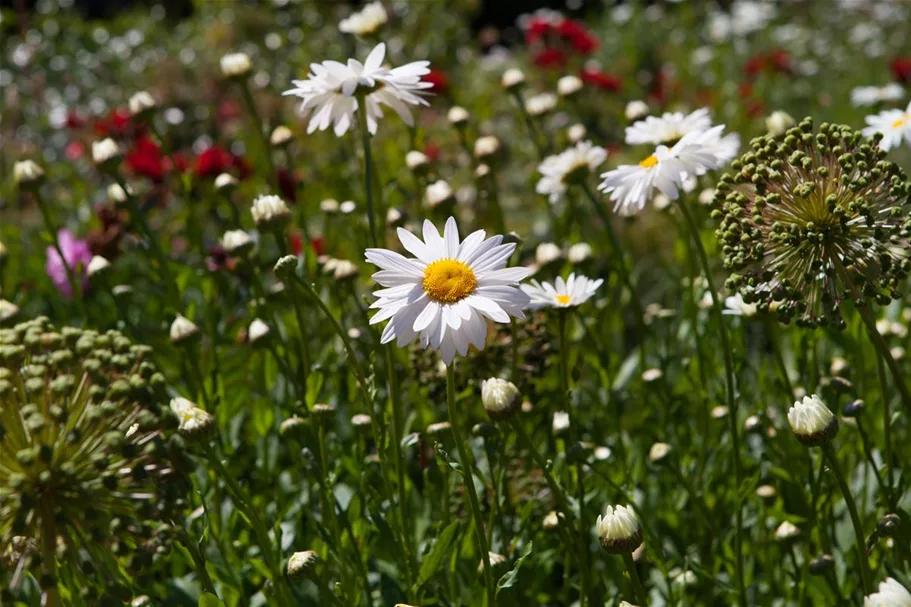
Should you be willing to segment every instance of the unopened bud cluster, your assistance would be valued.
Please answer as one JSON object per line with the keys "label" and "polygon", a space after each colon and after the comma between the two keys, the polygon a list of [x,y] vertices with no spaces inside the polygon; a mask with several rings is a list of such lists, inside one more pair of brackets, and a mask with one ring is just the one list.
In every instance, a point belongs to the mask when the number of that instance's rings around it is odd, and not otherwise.
{"label": "unopened bud cluster", "polygon": [[179,518],[189,487],[182,451],[169,437],[173,419],[166,411],[165,379],[151,361],[150,348],[135,344],[118,331],[99,332],[68,327],[58,330],[43,317],[0,330],[0,453],[5,454],[0,469],[0,551],[20,537],[41,541],[48,529],[54,529],[54,543],[64,547],[63,561],[89,550],[92,555],[108,553],[130,571],[137,572],[159,555],[169,550],[172,533],[168,523]]}
{"label": "unopened bud cluster", "polygon": [[734,272],[727,281],[727,288],[740,291],[746,304],[756,304],[760,312],[774,311],[782,322],[796,321],[800,326],[844,326],[840,308],[845,299],[862,306],[874,302],[883,304],[901,296],[898,287],[911,270],[911,258],[902,252],[908,250],[911,231],[911,184],[898,166],[887,160],[878,145],[847,126],[823,123],[815,133],[811,119],[806,119],[780,137],[763,136],[752,141],[751,150],[732,163],[733,172],[722,177],[716,190],[713,217],[722,221],[716,234],[722,244],[726,268]]}

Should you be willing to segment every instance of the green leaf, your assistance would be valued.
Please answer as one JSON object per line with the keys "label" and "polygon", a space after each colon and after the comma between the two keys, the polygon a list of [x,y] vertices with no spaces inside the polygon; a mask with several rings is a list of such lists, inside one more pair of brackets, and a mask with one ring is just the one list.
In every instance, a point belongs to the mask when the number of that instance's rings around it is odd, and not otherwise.
{"label": "green leaf", "polygon": [[496,594],[498,595],[502,589],[512,587],[516,582],[518,578],[518,572],[525,559],[530,555],[533,549],[533,542],[529,542],[522,554],[510,571],[501,577],[497,584],[497,589]]}
{"label": "green leaf", "polygon": [[198,607],[225,607],[225,604],[216,596],[210,593],[206,592],[201,595],[198,603]]}
{"label": "green leaf", "polygon": [[309,374],[307,378],[306,395],[306,401],[308,405],[312,405],[316,403],[323,385],[324,378],[323,374],[317,371],[314,371]]}
{"label": "green leaf", "polygon": [[419,573],[419,578],[416,585],[418,589],[433,577],[442,567],[445,564],[446,558],[450,553],[459,527],[459,521],[453,521],[441,531],[428,554],[423,558]]}

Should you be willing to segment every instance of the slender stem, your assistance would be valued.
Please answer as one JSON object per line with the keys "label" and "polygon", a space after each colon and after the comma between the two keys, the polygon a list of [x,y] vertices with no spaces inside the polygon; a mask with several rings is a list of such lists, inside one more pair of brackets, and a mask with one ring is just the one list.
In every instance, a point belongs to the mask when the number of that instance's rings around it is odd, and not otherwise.
{"label": "slender stem", "polygon": [[553,476],[547,464],[547,462],[537,449],[518,418],[512,416],[509,421],[511,425],[515,430],[520,442],[531,455],[533,459],[540,469],[551,491],[554,495],[557,505],[562,512],[571,517],[573,514],[565,494],[559,484]]}
{"label": "slender stem", "polygon": [[487,593],[487,606],[494,607],[496,599],[489,557],[489,550],[486,540],[484,529],[484,523],[477,496],[469,457],[459,429],[459,422],[455,402],[455,381],[454,366],[450,363],[447,367],[447,404],[451,427],[460,458],[463,480],[469,500],[470,509],[474,522],[476,539],[481,556],[484,572],[485,585]]}
{"label": "slender stem", "polygon": [[729,412],[728,417],[732,442],[735,491],[735,574],[740,606],[747,605],[743,566],[743,513],[740,493],[743,479],[743,473],[740,452],[740,437],[734,381],[733,358],[726,325],[721,310],[721,305],[706,252],[701,240],[700,231],[686,203],[680,198],[678,205],[691,233],[701,265],[707,281],[712,297],[711,313],[716,323],[723,351],[726,383],[726,402]]}
{"label": "slender stem", "polygon": [[546,155],[546,151],[539,140],[538,131],[532,118],[527,111],[522,93],[519,88],[514,88],[512,92],[519,110],[528,129],[530,138],[539,156],[542,161]]}
{"label": "slender stem", "polygon": [[56,547],[57,541],[56,524],[53,509],[53,504],[46,499],[41,501],[41,541],[40,545],[43,573],[42,583],[44,596],[43,607],[60,607],[61,603],[58,589],[57,574]]}
{"label": "slender stem", "polygon": [[865,535],[854,500],[839,463],[830,443],[826,443],[822,448],[824,454],[832,470],[849,512],[856,539],[863,587],[865,595],[870,594],[872,589],[869,566],[866,550],[866,540]]}
{"label": "slender stem", "polygon": [[184,528],[178,527],[177,532],[179,537],[179,541],[185,548],[190,555],[193,561],[202,586],[204,591],[212,594],[218,596],[211,578],[207,570],[205,559],[198,546],[193,540]]}
{"label": "slender stem", "polygon": [[767,318],[765,321],[765,326],[768,338],[770,342],[775,360],[777,366],[780,374],[783,388],[786,392],[786,397],[790,400],[794,398],[793,387],[789,377],[787,368],[781,350],[781,343],[778,332],[773,320]]}
{"label": "slender stem", "polygon": [[882,392],[882,409],[884,440],[884,450],[883,454],[884,462],[884,469],[886,486],[888,490],[890,505],[893,510],[897,507],[892,490],[892,450],[891,427],[891,401],[882,357],[877,356],[877,370]]}
{"label": "slender stem", "polygon": [[269,172],[268,182],[278,191],[277,174],[272,156],[272,151],[268,136],[265,131],[265,125],[262,120],[255,103],[247,80],[243,80],[240,84],[241,91],[246,105],[256,123],[256,130],[262,146],[267,168]]}
{"label": "slender stem", "polygon": [[373,167],[370,140],[370,135],[368,128],[366,115],[365,98],[361,95],[358,100],[360,106],[357,112],[361,133],[361,139],[364,157],[365,167],[365,192],[366,198],[368,219],[371,241],[371,245],[375,247],[379,246],[379,242],[377,232],[372,185],[373,179]]}
{"label": "slender stem", "polygon": [[519,355],[518,332],[517,324],[515,318],[510,318],[510,336],[511,356],[510,361],[511,365],[510,374],[510,379],[512,382],[516,382],[518,377],[518,359]]}
{"label": "slender stem", "polygon": [[392,409],[392,417],[391,421],[392,433],[391,442],[396,471],[400,521],[404,541],[407,552],[408,570],[410,578],[410,586],[414,586],[416,566],[416,553],[413,543],[413,527],[409,513],[403,452],[401,446],[402,435],[404,430],[404,423],[399,381],[395,367],[395,357],[393,349],[394,344],[388,344],[385,349],[388,378],[389,393]]}
{"label": "slender stem", "polygon": [[906,383],[901,369],[898,363],[893,357],[887,344],[882,336],[876,328],[876,324],[871,311],[869,307],[865,305],[859,305],[857,309],[866,328],[869,338],[880,356],[889,369],[893,377],[893,382],[901,397],[902,402],[908,409],[911,414],[911,394]]}
{"label": "slender stem", "polygon": [[626,569],[630,577],[636,599],[639,604],[638,607],[647,607],[647,595],[640,580],[635,563],[631,553],[624,552],[622,555]]}

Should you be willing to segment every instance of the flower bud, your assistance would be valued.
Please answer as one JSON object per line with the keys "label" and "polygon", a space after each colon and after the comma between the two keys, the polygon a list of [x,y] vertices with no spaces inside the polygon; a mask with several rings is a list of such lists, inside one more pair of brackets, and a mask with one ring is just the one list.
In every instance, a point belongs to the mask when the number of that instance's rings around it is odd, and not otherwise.
{"label": "flower bud", "polygon": [[175,318],[170,327],[169,335],[172,344],[179,345],[189,343],[200,335],[200,329],[191,321],[182,315],[178,314]]}
{"label": "flower bud", "polygon": [[554,243],[546,242],[538,245],[535,252],[535,261],[538,266],[544,266],[560,259],[563,254],[561,248]]}
{"label": "flower bud", "polygon": [[247,339],[250,344],[256,346],[265,344],[269,337],[271,330],[269,326],[265,322],[258,318],[256,318],[249,324],[247,331]]}
{"label": "flower bud", "polygon": [[446,421],[438,422],[428,425],[426,431],[428,435],[441,438],[448,437],[451,433],[451,427],[450,422]]}
{"label": "flower bud", "polygon": [[450,185],[444,180],[441,179],[427,186],[425,193],[425,199],[427,204],[430,208],[434,208],[442,204],[455,201],[454,193]]}
{"label": "flower bud", "polygon": [[513,90],[525,83],[525,75],[519,68],[510,68],[504,72],[501,78],[501,86],[507,90]]}
{"label": "flower bud", "polygon": [[832,555],[827,554],[823,554],[811,560],[808,566],[809,572],[813,575],[820,576],[825,574],[834,568],[835,560]]}
{"label": "flower bud", "polygon": [[518,388],[512,383],[506,380],[498,378],[490,378],[482,382],[481,391],[482,402],[485,410],[492,420],[500,420],[508,418],[515,412],[520,401]]}
{"label": "flower bud", "polygon": [[673,448],[668,443],[659,442],[653,444],[650,449],[648,454],[648,458],[651,463],[656,464],[665,459]]}
{"label": "flower bud", "polygon": [[15,304],[5,299],[0,298],[0,321],[5,321],[10,319],[15,316],[19,312],[20,308]]}
{"label": "flower bud", "polygon": [[[503,567],[507,562],[507,558],[500,554],[489,551],[488,554],[488,558],[492,571],[495,571]],[[478,574],[484,574],[484,560],[482,559],[479,564],[477,570]]]}
{"label": "flower bud", "polygon": [[475,142],[473,149],[474,156],[482,161],[496,154],[500,148],[500,140],[495,136],[489,135],[479,137]]}
{"label": "flower bud", "polygon": [[251,236],[245,230],[228,230],[223,235],[221,241],[221,246],[231,255],[239,257],[243,257],[253,248],[254,242]]}
{"label": "flower bud", "polygon": [[28,159],[27,160],[19,161],[14,164],[13,172],[15,184],[23,189],[28,189],[36,187],[42,183],[45,177],[45,173],[42,167],[32,160]]}
{"label": "flower bud", "polygon": [[882,518],[878,524],[878,531],[884,536],[893,538],[898,536],[902,526],[902,520],[900,516],[894,513],[889,513]]}
{"label": "flower bud", "polygon": [[196,406],[192,401],[182,397],[176,397],[171,399],[169,407],[177,418],[179,424],[178,432],[187,439],[195,441],[206,441],[215,434],[215,420],[212,415]]}
{"label": "flower bud", "polygon": [[406,166],[412,171],[416,173],[425,173],[430,163],[430,159],[422,151],[412,150],[407,153],[405,158]]}
{"label": "flower bud", "polygon": [[631,507],[620,505],[615,507],[608,505],[603,516],[599,515],[596,524],[597,531],[602,548],[612,554],[633,553],[642,543],[642,533],[637,516]]}
{"label": "flower bud", "polygon": [[310,577],[320,560],[318,553],[311,550],[295,552],[289,559],[287,565],[287,574],[290,579],[295,580],[302,580]]}
{"label": "flower bud", "polygon": [[250,58],[247,54],[240,52],[223,55],[220,61],[220,66],[223,76],[230,78],[240,78],[246,76],[252,69],[252,62]]}
{"label": "flower bud", "polygon": [[118,144],[112,138],[106,138],[100,141],[93,142],[92,147],[92,157],[97,166],[108,167],[116,163],[120,158],[122,153]]}
{"label": "flower bud", "polygon": [[226,193],[234,189],[238,185],[238,180],[232,175],[228,173],[221,173],[214,179],[214,187],[220,192]]}
{"label": "flower bud", "polygon": [[798,401],[789,409],[788,416],[789,423],[797,438],[804,444],[808,446],[820,446],[832,440],[838,431],[838,421],[817,395],[805,396],[802,401]]}
{"label": "flower bud", "polygon": [[465,108],[458,106],[454,106],[447,112],[447,119],[452,126],[460,127],[466,124],[470,118],[470,114]]}
{"label": "flower bud", "polygon": [[558,411],[554,413],[552,421],[552,433],[556,436],[561,436],[567,433],[570,427],[570,420],[569,413],[564,411]]}
{"label": "flower bud", "polygon": [[293,274],[296,270],[298,266],[298,260],[296,256],[292,255],[287,255],[278,259],[274,267],[274,271],[276,275],[284,279]]}
{"label": "flower bud", "polygon": [[625,116],[628,121],[633,121],[649,114],[649,106],[643,101],[639,100],[635,100],[628,103],[625,108]]}
{"label": "flower bud", "polygon": [[555,95],[551,93],[542,93],[526,99],[525,108],[528,114],[533,117],[539,117],[551,111],[556,107],[557,99]]}
{"label": "flower bud", "polygon": [[282,125],[278,125],[272,132],[270,136],[270,144],[275,147],[282,147],[288,144],[293,138],[293,133],[289,127]]}
{"label": "flower bud", "polygon": [[546,531],[555,531],[565,520],[565,514],[555,511],[550,511],[544,518],[542,522],[542,528]]}
{"label": "flower bud", "polygon": [[584,262],[591,258],[593,254],[593,249],[588,243],[578,243],[573,245],[568,249],[567,256],[568,261],[573,264],[579,264]]}
{"label": "flower bud", "polygon": [[557,91],[560,96],[569,97],[581,91],[584,85],[583,81],[578,77],[574,75],[567,75],[559,79],[557,83]]}
{"label": "flower bud", "polygon": [[785,112],[780,110],[775,111],[767,117],[765,122],[768,133],[773,136],[778,136],[783,134],[795,124],[795,119]]}
{"label": "flower bud", "polygon": [[300,441],[306,437],[309,426],[309,423],[307,419],[298,416],[294,416],[284,420],[280,426],[280,435],[284,438]]}
{"label": "flower bud", "polygon": [[774,538],[778,541],[788,541],[797,537],[801,532],[797,526],[788,521],[783,521],[776,529],[774,533]]}
{"label": "flower bud", "polygon": [[574,144],[584,139],[587,133],[587,130],[584,125],[577,123],[570,126],[567,130],[567,137],[570,143]]}
{"label": "flower bud", "polygon": [[97,255],[92,257],[86,268],[86,275],[91,278],[107,270],[111,264],[106,258]]}
{"label": "flower bud", "polygon": [[274,195],[265,195],[255,198],[251,207],[251,214],[257,227],[268,229],[273,229],[281,227],[290,222],[291,218],[291,212],[284,200],[278,196]]}
{"label": "flower bud", "polygon": [[157,107],[157,103],[153,96],[146,91],[140,91],[133,94],[128,101],[128,107],[131,115],[135,117],[143,116],[151,112]]}
{"label": "flower bud", "polygon": [[351,419],[352,426],[356,431],[365,433],[369,432],[372,425],[372,420],[370,416],[366,414],[355,414]]}
{"label": "flower bud", "polygon": [[134,191],[127,183],[126,190],[118,183],[113,183],[108,186],[107,191],[108,198],[115,204],[121,204],[126,202],[129,196],[134,196]]}

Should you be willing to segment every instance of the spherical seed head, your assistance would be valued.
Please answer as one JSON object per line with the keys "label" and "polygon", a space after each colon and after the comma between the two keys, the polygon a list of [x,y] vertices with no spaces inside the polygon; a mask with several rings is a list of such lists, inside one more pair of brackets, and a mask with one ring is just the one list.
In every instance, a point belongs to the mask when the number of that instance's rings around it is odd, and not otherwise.
{"label": "spherical seed head", "polygon": [[270,145],[277,147],[282,147],[290,143],[293,138],[293,133],[289,127],[282,125],[278,125],[272,132],[270,136]]}
{"label": "spherical seed head", "polygon": [[146,91],[139,91],[131,96],[128,102],[128,107],[131,114],[135,117],[144,115],[152,111],[157,107],[157,103],[153,96]]}
{"label": "spherical seed head", "polygon": [[250,58],[247,54],[240,52],[235,53],[230,53],[223,56],[220,61],[221,70],[223,75],[228,78],[241,78],[247,75],[252,69],[252,62]]}
{"label": "spherical seed head", "polygon": [[642,533],[637,516],[631,507],[622,505],[616,506],[607,505],[604,515],[599,515],[596,524],[597,531],[602,548],[606,551],[613,554],[631,553],[642,544]]}
{"label": "spherical seed head", "polygon": [[34,187],[41,184],[45,177],[45,173],[42,167],[32,160],[28,159],[14,163],[13,174],[15,183],[21,188],[26,189]]}
{"label": "spherical seed head", "polygon": [[[58,330],[44,317],[0,329],[0,352],[13,352],[0,358],[0,453],[12,454],[0,468],[0,548],[10,546],[18,535],[67,547],[56,555],[61,564],[79,570],[86,549],[112,559],[133,576],[149,563],[148,554],[167,549],[169,542],[168,521],[181,519],[190,485],[186,472],[190,468],[177,445],[171,439],[173,424],[166,411],[167,397],[163,379],[150,358],[151,349],[135,344],[118,331],[99,332],[68,327]],[[54,517],[56,538],[42,537],[47,515]]]}
{"label": "spherical seed head", "polygon": [[482,402],[485,410],[492,419],[501,420],[510,417],[516,410],[521,401],[519,389],[512,383],[506,380],[498,378],[490,378],[482,382],[481,391]]}
{"label": "spherical seed head", "polygon": [[191,321],[182,315],[178,314],[175,318],[170,327],[169,334],[171,342],[176,345],[181,345],[190,343],[200,336],[200,329]]}
{"label": "spherical seed head", "polygon": [[284,200],[275,195],[264,195],[256,198],[253,202],[251,208],[251,214],[256,225],[266,229],[273,229],[281,227],[290,222],[291,218],[291,212]]}
{"label": "spherical seed head", "polygon": [[808,118],[779,138],[761,137],[751,141],[751,150],[732,163],[733,172],[722,177],[716,190],[713,216],[721,220],[716,234],[722,246],[726,266],[732,273],[727,282],[728,289],[739,290],[747,304],[756,304],[761,312],[774,311],[782,322],[796,321],[799,325],[845,327],[840,308],[846,299],[858,304],[883,303],[900,296],[899,287],[911,271],[911,258],[907,254],[911,232],[911,184],[898,166],[887,160],[875,141],[866,139],[848,126],[824,124],[814,133],[812,122]]}
{"label": "spherical seed head", "polygon": [[183,397],[176,397],[171,399],[169,407],[178,421],[178,432],[187,439],[193,441],[208,441],[214,434],[216,430],[214,417],[207,412],[197,407],[195,403]]}
{"label": "spherical seed head", "polygon": [[320,561],[319,555],[315,551],[309,550],[296,552],[289,558],[287,565],[287,574],[290,579],[295,580],[302,580],[308,578],[313,572]]}
{"label": "spherical seed head", "polygon": [[832,440],[838,431],[838,423],[837,419],[817,395],[804,396],[801,401],[797,401],[788,411],[788,422],[799,441],[808,446],[821,446]]}

